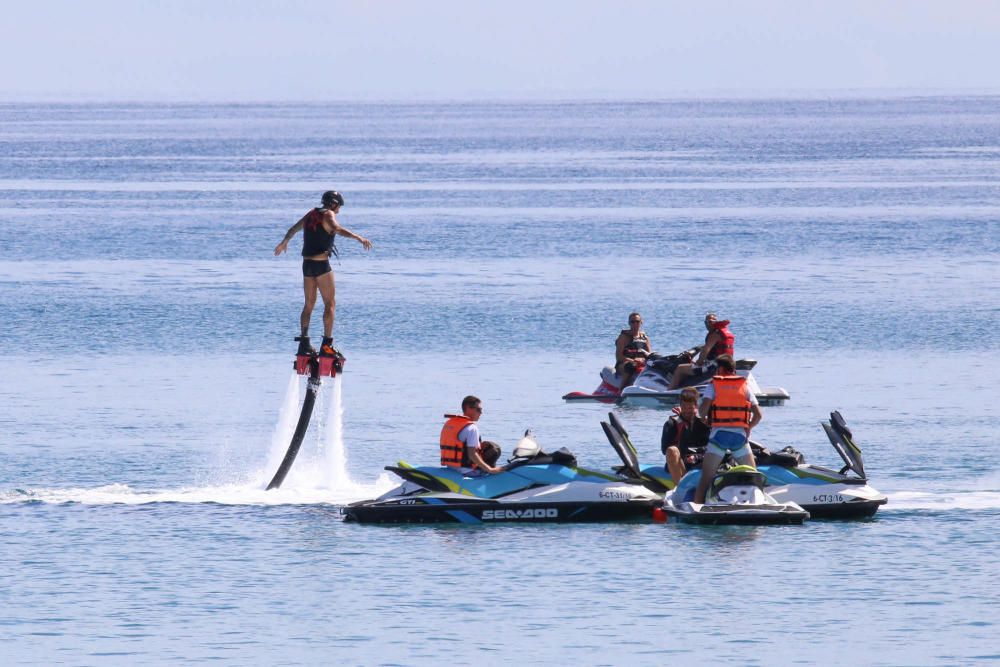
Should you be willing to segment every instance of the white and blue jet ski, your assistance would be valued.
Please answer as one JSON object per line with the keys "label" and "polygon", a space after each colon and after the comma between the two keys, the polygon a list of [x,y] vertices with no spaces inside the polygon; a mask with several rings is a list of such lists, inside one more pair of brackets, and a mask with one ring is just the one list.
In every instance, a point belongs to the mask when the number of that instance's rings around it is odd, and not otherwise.
{"label": "white and blue jet ski", "polygon": [[345,520],[366,523],[419,523],[454,522],[470,524],[505,522],[597,522],[649,518],[653,509],[662,503],[662,494],[651,489],[637,478],[613,471],[603,472],[579,467],[573,454],[564,448],[547,455],[527,433],[515,449],[514,456],[503,472],[490,475],[452,467],[410,466],[404,462],[385,468],[405,480],[402,484],[375,499],[353,503],[341,509]]}
{"label": "white and blue jet ski", "polygon": [[[690,362],[700,349],[696,347],[677,354],[664,356],[652,354],[630,385],[624,386],[624,380],[610,365],[601,371],[601,384],[592,393],[572,392],[564,395],[563,399],[568,402],[601,402],[638,407],[671,407],[679,402],[681,390],[688,386],[702,387],[711,382],[714,372],[714,366],[706,366],[702,372],[685,379],[682,387],[670,389],[673,373],[680,364]],[[762,406],[780,406],[791,397],[786,390],[780,387],[762,387],[751,372],[758,362],[752,359],[740,359],[735,361],[736,373],[746,378],[748,386]]]}
{"label": "white and blue jet ski", "polygon": [[[772,452],[758,443],[751,441],[759,472],[766,477],[764,492],[778,503],[794,503],[809,513],[812,518],[839,519],[860,519],[873,516],[881,506],[887,504],[887,496],[869,485],[860,448],[839,412],[833,411],[829,420],[821,424],[831,444],[845,464],[837,469],[806,463],[802,454],[793,447],[785,447],[782,451]],[[633,467],[632,476],[639,477],[650,489],[669,494],[676,491],[673,481],[663,465],[639,465],[635,448],[629,439],[627,430],[611,412],[609,428],[626,442],[631,455],[628,462],[623,455],[623,462]],[[692,468],[677,487],[684,487],[684,494],[675,496],[686,501],[692,501],[700,474],[700,469]]]}
{"label": "white and blue jet ski", "polygon": [[800,525],[811,515],[795,502],[779,502],[765,490],[768,480],[764,473],[750,466],[738,465],[716,473],[709,486],[704,503],[695,503],[693,497],[701,471],[691,471],[684,477],[673,491],[667,494],[664,500],[663,509],[670,518],[678,522],[719,525]]}

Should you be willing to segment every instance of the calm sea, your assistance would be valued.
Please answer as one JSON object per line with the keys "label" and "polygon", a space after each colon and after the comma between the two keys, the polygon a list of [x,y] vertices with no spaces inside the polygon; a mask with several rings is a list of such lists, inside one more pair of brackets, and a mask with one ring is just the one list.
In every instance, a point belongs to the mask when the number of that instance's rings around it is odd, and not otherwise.
{"label": "calm sea", "polygon": [[[225,662],[235,664],[790,664],[942,665],[1000,663],[1000,474],[996,467],[1000,406],[994,371],[1000,339],[1000,97],[897,97],[884,99],[734,100],[527,104],[125,105],[0,105],[0,653],[4,664],[74,665]],[[598,425],[608,407],[563,404],[563,392],[593,389],[631,310],[641,310],[655,350],[672,353],[700,342],[707,310],[732,321],[738,356],[756,358],[758,380],[790,391],[788,405],[768,409],[755,435],[773,448],[794,444],[812,463],[839,464],[817,422],[839,408],[864,449],[872,484],[891,498],[873,521],[783,528],[703,528],[653,524],[373,527],[342,523],[338,507],[392,487],[386,464],[434,462],[441,419],[471,393],[484,399],[483,432],[507,451],[528,426],[545,448],[569,447],[584,465],[606,469],[617,462]],[[288,257],[271,254],[284,232],[331,187],[345,193],[342,223],[375,242],[369,254],[351,240],[340,240],[336,337],[349,359],[339,393],[326,386],[300,458],[281,491],[262,491],[285,447],[300,388],[289,370],[302,294],[297,239]],[[620,410],[646,462],[658,461],[663,411]]]}

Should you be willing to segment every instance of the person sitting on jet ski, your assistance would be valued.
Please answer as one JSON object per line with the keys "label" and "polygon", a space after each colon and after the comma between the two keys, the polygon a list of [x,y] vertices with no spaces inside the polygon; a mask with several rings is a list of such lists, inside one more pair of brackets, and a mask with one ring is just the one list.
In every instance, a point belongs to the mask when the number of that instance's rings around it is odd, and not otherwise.
{"label": "person sitting on jet ski", "polygon": [[[712,362],[721,355],[726,354],[734,357],[734,345],[735,337],[728,328],[729,320],[719,321],[715,313],[708,313],[705,317],[704,323],[708,332],[698,357],[694,363],[682,364],[677,367],[672,375],[670,389],[675,389],[681,386],[687,378],[703,372],[707,362]],[[715,364],[709,363],[709,369]]]}
{"label": "person sitting on jet ski", "polygon": [[746,386],[746,378],[735,374],[735,364],[731,355],[723,354],[715,359],[719,374],[713,377],[712,382],[704,388],[699,413],[702,418],[709,418],[711,430],[702,465],[701,474],[694,499],[694,503],[704,503],[707,489],[728,451],[739,464],[756,467],[754,457],[749,444],[750,431],[762,420],[762,413],[754,393]]}
{"label": "person sitting on jet ski", "polygon": [[481,441],[477,423],[482,414],[481,398],[469,395],[462,400],[462,415],[445,414],[446,421],[440,435],[440,465],[474,470],[480,470],[494,475],[505,470],[503,466],[497,467],[493,465],[499,457],[500,452],[495,443]]}
{"label": "person sitting on jet ski", "polygon": [[661,439],[661,452],[666,456],[666,467],[676,485],[687,471],[689,466],[693,466],[707,447],[710,428],[698,416],[698,390],[692,386],[682,390],[680,398],[680,406],[674,408],[674,412],[664,424]]}
{"label": "person sitting on jet ski", "polygon": [[641,330],[642,318],[639,312],[632,312],[628,317],[629,329],[622,329],[616,340],[616,361],[615,370],[623,380],[622,387],[630,385],[635,375],[639,362],[643,363],[652,353],[650,341],[646,333]]}

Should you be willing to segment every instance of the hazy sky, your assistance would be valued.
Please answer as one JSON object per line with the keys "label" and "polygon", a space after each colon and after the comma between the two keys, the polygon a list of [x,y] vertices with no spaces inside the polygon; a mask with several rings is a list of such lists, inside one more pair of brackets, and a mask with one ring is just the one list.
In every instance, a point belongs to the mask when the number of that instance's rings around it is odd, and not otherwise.
{"label": "hazy sky", "polygon": [[5,3],[0,30],[0,99],[227,100],[289,100],[604,97],[668,97],[701,92],[728,94],[870,88],[1000,90],[1000,1],[767,0],[759,2],[608,0],[478,2],[474,0],[371,1],[329,0],[244,1],[226,0],[19,0]]}

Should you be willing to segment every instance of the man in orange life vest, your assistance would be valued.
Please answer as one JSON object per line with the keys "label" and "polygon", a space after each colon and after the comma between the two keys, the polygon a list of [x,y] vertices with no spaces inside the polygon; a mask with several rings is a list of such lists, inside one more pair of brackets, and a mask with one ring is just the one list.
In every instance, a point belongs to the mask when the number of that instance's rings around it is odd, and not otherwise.
{"label": "man in orange life vest", "polygon": [[286,251],[289,241],[299,230],[303,230],[304,240],[302,255],[304,259],[302,266],[305,303],[300,317],[299,355],[309,354],[313,351],[309,341],[308,332],[317,291],[321,294],[324,305],[323,320],[324,334],[320,352],[321,356],[336,356],[332,336],[335,314],[335,285],[334,276],[329,260],[331,255],[338,255],[334,238],[338,235],[357,240],[368,251],[373,246],[369,240],[354,233],[339,224],[336,217],[344,203],[344,197],[337,191],[327,191],[322,195],[320,207],[312,209],[288,230],[284,238],[274,249],[274,255],[278,256]]}
{"label": "man in orange life vest", "polygon": [[[488,462],[484,457],[483,443],[480,436],[477,423],[482,414],[481,400],[475,396],[469,395],[462,400],[462,415],[445,414],[446,420],[440,435],[441,466],[476,469],[492,474],[503,472],[504,468],[494,466],[496,458]],[[495,452],[499,456],[499,448]]]}
{"label": "man in orange life vest", "polygon": [[734,356],[734,345],[735,337],[728,328],[729,320],[719,321],[715,313],[708,313],[705,318],[704,323],[708,332],[698,357],[694,364],[683,364],[677,367],[672,376],[670,389],[675,389],[681,386],[686,379],[702,371],[702,367],[707,363],[712,362],[719,356],[723,354]]}
{"label": "man in orange life vest", "polygon": [[762,413],[755,396],[746,385],[746,379],[735,374],[734,360],[728,354],[719,356],[716,360],[719,374],[704,388],[699,414],[704,418],[708,417],[711,430],[702,465],[701,475],[694,499],[695,503],[704,503],[708,487],[727,451],[731,453],[738,463],[755,467],[755,461],[749,445],[750,431],[762,420]]}
{"label": "man in orange life vest", "polygon": [[709,427],[698,416],[698,390],[693,387],[687,387],[681,391],[680,406],[674,409],[674,413],[664,424],[661,439],[661,450],[666,458],[666,467],[676,485],[687,471],[689,465],[693,465],[708,443]]}

